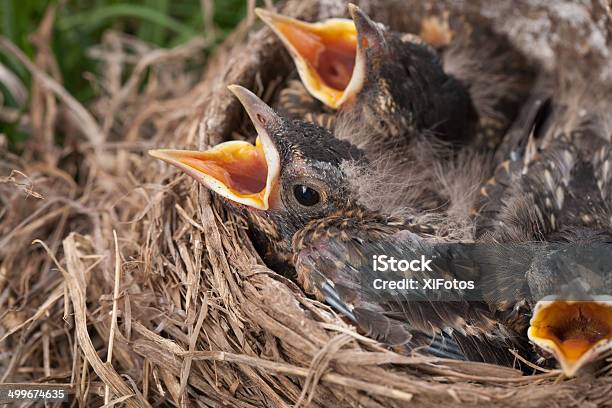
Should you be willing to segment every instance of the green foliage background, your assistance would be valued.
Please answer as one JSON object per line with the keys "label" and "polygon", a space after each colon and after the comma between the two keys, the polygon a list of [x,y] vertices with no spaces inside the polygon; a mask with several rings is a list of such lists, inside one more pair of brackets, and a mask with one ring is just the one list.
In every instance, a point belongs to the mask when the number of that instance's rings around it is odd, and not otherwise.
{"label": "green foliage background", "polygon": [[[58,9],[54,27],[52,46],[58,61],[65,87],[79,100],[86,103],[95,95],[82,73],[95,70],[95,62],[88,58],[86,54],[88,48],[95,44],[99,43],[105,30],[113,29],[133,35],[147,42],[163,47],[172,47],[185,42],[191,38],[204,32],[204,24],[201,2],[197,0],[137,0],[133,1],[121,0],[67,0]],[[34,48],[29,37],[38,27],[49,4],[58,3],[58,0],[0,0],[0,34],[13,42],[32,59],[34,52]],[[238,23],[246,15],[247,0],[214,0],[214,21],[218,44]],[[26,86],[30,88],[31,80],[29,73],[13,58],[0,52],[0,62],[16,73]],[[0,122],[0,133],[6,134],[13,145],[28,137],[17,130],[15,124]],[[0,87],[5,105],[16,107],[15,99],[0,82]]]}

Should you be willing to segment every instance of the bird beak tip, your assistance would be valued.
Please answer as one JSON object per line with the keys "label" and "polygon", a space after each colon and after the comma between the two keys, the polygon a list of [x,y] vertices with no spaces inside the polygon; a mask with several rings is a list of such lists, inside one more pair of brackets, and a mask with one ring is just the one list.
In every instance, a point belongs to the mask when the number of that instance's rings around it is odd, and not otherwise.
{"label": "bird beak tip", "polygon": [[302,25],[307,26],[308,24],[287,16],[262,8],[255,8],[255,14],[267,25],[279,34],[278,30],[278,26],[283,24],[296,25]]}
{"label": "bird beak tip", "polygon": [[237,98],[243,107],[251,117],[253,120],[254,110],[261,110],[268,111],[268,106],[258,97],[251,91],[244,87],[236,84],[232,84],[227,86],[228,90]]}
{"label": "bird beak tip", "polygon": [[355,22],[356,26],[358,22],[360,20],[369,20],[363,11],[357,6],[351,3],[349,3],[348,8],[349,14],[351,17],[351,19]]}
{"label": "bird beak tip", "polygon": [[155,150],[148,150],[147,154],[148,153],[151,156],[155,158],[161,159],[163,156],[163,150],[153,149]]}
{"label": "bird beak tip", "polygon": [[171,154],[172,150],[166,149],[155,149],[151,150],[148,150],[148,154],[152,157],[166,162],[171,162],[175,159]]}
{"label": "bird beak tip", "polygon": [[272,18],[275,13],[269,11],[263,8],[256,7],[254,11],[257,16],[262,20],[265,22],[272,19]]}
{"label": "bird beak tip", "polygon": [[235,84],[231,84],[227,86],[227,89],[233,94],[237,96],[244,88],[242,86]]}
{"label": "bird beak tip", "polygon": [[349,12],[354,23],[358,36],[358,46],[362,48],[365,44],[369,48],[379,49],[380,50],[385,49],[386,40],[379,24],[374,21],[357,6],[349,7]]}
{"label": "bird beak tip", "polygon": [[356,5],[352,3],[348,3],[347,7],[350,15],[353,20],[355,19],[357,14],[362,12],[361,11],[360,8]]}

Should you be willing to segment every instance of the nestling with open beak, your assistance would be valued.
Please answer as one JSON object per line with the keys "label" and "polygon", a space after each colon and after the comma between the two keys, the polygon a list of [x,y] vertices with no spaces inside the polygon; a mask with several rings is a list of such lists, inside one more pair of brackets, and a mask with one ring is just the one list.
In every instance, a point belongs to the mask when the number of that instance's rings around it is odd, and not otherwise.
{"label": "nestling with open beak", "polygon": [[[424,43],[404,40],[399,34],[387,30],[381,25],[374,22],[357,7],[349,3],[349,11],[353,20],[336,18],[316,23],[307,23],[257,8],[257,14],[274,30],[293,57],[300,78],[307,90],[326,105],[339,111],[335,126],[335,137],[356,142],[356,135],[363,135],[377,144],[396,145],[423,135],[450,142],[467,143],[475,134],[478,117],[468,92],[462,83],[444,72],[438,57],[433,50]],[[368,151],[368,142],[362,145]]]}
{"label": "nestling with open beak", "polygon": [[341,163],[358,162],[365,160],[362,152],[347,142],[337,140],[325,129],[310,123],[289,120],[279,116],[267,105],[251,92],[239,86],[234,85],[229,87],[243,105],[257,132],[256,145],[243,141],[231,141],[220,144],[206,151],[153,150],[150,154],[177,167],[211,190],[218,194],[237,210],[243,212],[253,225],[257,241],[263,244],[266,259],[274,264],[290,261],[292,250],[291,237],[312,219],[322,218],[330,214],[351,210],[352,201],[348,196],[346,175],[340,170]]}
{"label": "nestling with open beak", "polygon": [[[522,348],[520,332],[526,330],[527,320],[518,307],[507,310],[481,300],[472,303],[460,298],[451,301],[423,299],[415,301],[400,294],[387,297],[373,298],[359,287],[359,280],[368,274],[371,252],[404,256],[421,252],[437,260],[432,264],[437,275],[451,279],[467,273],[477,273],[482,267],[474,257],[467,256],[461,247],[437,246],[426,239],[436,232],[431,226],[415,224],[411,218],[396,218],[368,207],[360,201],[358,190],[359,180],[353,179],[347,169],[368,164],[362,152],[346,142],[336,140],[326,129],[310,124],[283,119],[252,93],[234,85],[231,89],[240,100],[259,134],[255,146],[245,142],[225,142],[205,152],[165,150],[151,151],[152,155],[176,166],[228,200],[234,208],[244,210],[259,238],[267,243],[265,256],[266,262],[283,262],[296,268],[298,282],[305,291],[328,303],[343,314],[367,334],[389,344],[422,347],[437,356],[509,364],[514,360],[507,348]],[[509,287],[520,286],[525,280],[525,266],[506,280],[518,280]],[[458,259],[469,265],[462,272],[449,266]],[[488,298],[493,298],[498,288],[489,284]],[[431,276],[426,273],[421,278]]]}
{"label": "nestling with open beak", "polygon": [[[610,111],[612,96],[609,87],[588,85],[580,81],[553,81],[543,79],[500,149],[508,155],[507,160],[500,165],[495,174],[481,189],[481,202],[477,218],[477,236],[480,241],[508,243],[539,241],[568,244],[575,248],[612,244],[612,118]],[[572,300],[575,294],[548,293],[551,297],[534,304],[529,335],[531,341],[557,360],[566,375],[573,376],[593,361],[601,360],[612,351],[612,293],[604,292],[595,297],[591,292],[599,287],[593,284],[588,296],[579,292],[579,301]],[[540,287],[558,276],[560,261],[552,262],[544,257],[539,265]],[[609,286],[611,269],[609,265],[584,269],[585,275],[599,270],[607,273]]]}

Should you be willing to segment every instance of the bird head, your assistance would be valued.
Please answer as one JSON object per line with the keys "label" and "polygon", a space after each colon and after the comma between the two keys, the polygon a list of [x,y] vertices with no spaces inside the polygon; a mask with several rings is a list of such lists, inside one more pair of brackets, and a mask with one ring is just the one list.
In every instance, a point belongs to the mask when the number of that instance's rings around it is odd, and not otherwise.
{"label": "bird head", "polygon": [[[423,42],[405,40],[398,34],[373,21],[357,6],[349,4],[349,10],[352,20],[335,18],[313,23],[308,23],[261,9],[256,10],[257,14],[276,33],[292,56],[302,82],[311,95],[333,108],[348,116],[344,122],[349,124],[347,132],[353,132],[367,124],[373,132],[388,136],[397,136],[425,128],[440,134],[451,132],[453,137],[459,137],[466,133],[471,133],[477,116],[468,93],[459,82],[446,75],[436,53]],[[447,121],[455,126],[451,129],[445,128]]]}
{"label": "bird head", "polygon": [[348,131],[352,132],[354,123],[367,124],[374,131],[392,137],[396,137],[406,132],[407,128],[413,126],[418,113],[412,110],[420,104],[411,101],[426,96],[422,95],[422,88],[415,83],[424,72],[416,73],[415,77],[407,76],[407,70],[411,66],[404,66],[406,52],[417,52],[414,56],[415,60],[423,55],[434,60],[435,56],[424,45],[418,44],[403,43],[399,36],[386,30],[383,26],[373,21],[357,6],[349,4],[349,11],[357,31],[356,44],[355,66],[351,80],[345,91],[341,113],[346,116],[342,122],[348,124]]}
{"label": "bird head", "polygon": [[356,201],[351,198],[349,183],[341,165],[345,162],[359,162],[363,159],[361,151],[347,142],[337,140],[325,129],[313,124],[287,120],[281,117],[255,94],[240,86],[233,85],[229,88],[241,102],[257,132],[257,138],[254,145],[246,141],[230,141],[219,144],[205,151],[171,150],[151,150],[151,155],[177,167],[204,186],[224,198],[234,208],[248,211],[248,215],[258,229],[274,242],[276,251],[290,252],[293,235],[311,221],[354,206]]}

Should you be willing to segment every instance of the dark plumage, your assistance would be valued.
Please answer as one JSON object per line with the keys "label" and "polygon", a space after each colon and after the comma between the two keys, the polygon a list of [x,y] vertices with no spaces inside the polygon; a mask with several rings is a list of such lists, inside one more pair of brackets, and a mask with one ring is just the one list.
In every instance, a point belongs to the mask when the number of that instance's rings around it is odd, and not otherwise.
{"label": "dark plumage", "polygon": [[579,87],[555,92],[552,83],[539,89],[528,104],[500,150],[507,156],[491,179],[482,187],[477,236],[501,242],[520,242],[532,240],[553,241],[571,241],[574,234],[577,240],[585,234],[590,235],[611,234],[612,209],[610,205],[612,196],[612,121],[608,112],[612,99],[609,92]]}
{"label": "dark plumage", "polygon": [[[348,140],[376,156],[399,151],[398,156],[409,154],[412,142],[420,137],[433,141],[439,139],[461,145],[470,144],[480,151],[493,151],[516,114],[519,104],[526,96],[532,80],[532,74],[524,58],[511,47],[505,39],[496,37],[489,28],[472,25],[465,20],[455,21],[456,33],[447,27],[436,27],[447,39],[441,44],[425,32],[422,37],[394,32],[371,20],[355,6],[348,5],[355,24],[350,25],[350,20],[332,19],[315,23],[306,23],[262,10],[257,13],[276,32],[293,58],[303,85],[293,79],[280,94],[279,109],[284,114],[331,127],[337,137]],[[337,48],[332,38],[343,39],[343,52],[334,52]],[[440,48],[433,49],[427,41]]]}
{"label": "dark plumage", "polygon": [[363,53],[363,58],[358,58],[356,63],[362,65],[364,79],[360,89],[341,109],[338,121],[342,123],[342,132],[349,134],[359,132],[369,133],[371,137],[386,138],[396,140],[401,137],[412,139],[424,133],[448,142],[468,143],[476,131],[477,115],[469,94],[465,86],[453,77],[446,74],[437,55],[426,45],[412,41],[406,41],[398,34],[386,30],[374,22],[355,6],[348,6],[357,28],[358,41],[357,54]]}
{"label": "dark plumage", "polygon": [[[612,91],[606,86],[589,85],[579,81],[565,82],[546,79],[541,82],[499,151],[508,158],[498,168],[495,175],[483,186],[476,224],[477,238],[483,242],[510,243],[540,241],[565,245],[569,248],[586,248],[580,257],[588,261],[590,248],[602,246],[607,249],[612,242],[612,119],[609,112],[612,101]],[[597,326],[598,337],[588,340],[587,352],[579,353],[580,359],[569,358],[563,354],[572,349],[563,345],[563,336],[546,332],[530,331],[530,338],[558,359],[567,374],[572,375],[589,361],[599,359],[612,345],[612,303],[610,281],[612,270],[609,257],[603,257],[604,264],[599,266],[595,263],[581,269],[574,264],[542,256],[537,267],[539,283],[531,287],[548,287],[551,280],[557,279],[564,268],[575,269],[580,281],[601,270],[603,281],[586,285],[586,292],[578,295],[591,300],[584,307],[599,307],[602,318],[592,316],[577,306],[557,307],[569,318],[560,333],[569,333],[568,327],[586,327],[578,337],[584,342],[587,331]],[[574,291],[582,291],[582,285],[574,283],[567,286]],[[540,319],[537,304],[531,325]],[[595,298],[593,291],[600,291],[607,299]],[[567,299],[568,294],[552,292],[556,296]],[[608,248],[603,254],[608,256],[612,253]],[[598,342],[597,350],[593,345]]]}
{"label": "dark plumage", "polygon": [[[262,10],[257,11],[261,18],[275,30],[292,54],[302,80],[312,94],[333,108],[339,108],[339,115],[334,123],[336,137],[354,142],[357,135],[367,135],[371,142],[362,144],[367,152],[369,145],[389,147],[409,142],[420,136],[433,137],[444,141],[465,144],[475,135],[478,116],[465,85],[445,72],[435,51],[421,41],[415,41],[415,36],[404,36],[388,30],[373,21],[353,4],[348,6],[354,25],[349,20],[333,19],[312,25]],[[302,111],[305,116],[315,107],[301,96],[294,85],[281,97],[289,111]]]}

